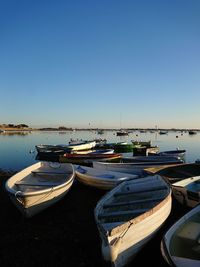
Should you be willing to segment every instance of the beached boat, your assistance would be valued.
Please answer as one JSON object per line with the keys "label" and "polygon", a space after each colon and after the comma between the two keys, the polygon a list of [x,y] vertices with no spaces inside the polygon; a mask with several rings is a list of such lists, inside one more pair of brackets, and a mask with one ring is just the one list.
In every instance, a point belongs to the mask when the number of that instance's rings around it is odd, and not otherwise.
{"label": "beached boat", "polygon": [[200,175],[200,164],[195,162],[196,163],[187,163],[171,165],[166,165],[168,164],[161,166],[156,166],[149,168],[145,168],[145,171],[150,174],[158,174],[165,178],[166,179],[171,183],[174,183],[181,180],[191,177]]}
{"label": "beached boat", "polygon": [[12,201],[18,209],[22,212],[25,217],[31,217],[39,212],[40,212],[53,204],[59,200],[68,192],[72,185],[74,180],[75,174],[74,168],[72,164],[65,164],[45,162],[39,162],[28,167],[9,178],[6,183],[5,187]]}
{"label": "beached boat", "polygon": [[196,177],[192,177],[185,179],[182,180],[172,184],[172,188],[174,197],[176,198],[178,202],[189,207],[193,207],[200,203],[200,176],[194,176]]}
{"label": "beached boat", "polygon": [[200,205],[198,205],[188,212],[169,228],[162,239],[161,244],[161,251],[164,258],[169,265],[179,267],[200,267]]}
{"label": "beached boat", "polygon": [[160,161],[150,162],[146,161],[142,162],[134,162],[119,160],[122,162],[110,162],[102,160],[100,161],[94,161],[93,163],[93,167],[111,171],[117,171],[122,172],[139,175],[142,176],[146,176],[147,174],[145,170],[143,169],[157,166],[159,166],[174,164],[183,164],[182,162],[168,161]]}
{"label": "beached boat", "polygon": [[154,176],[149,176],[145,178],[129,180],[121,183],[105,195],[103,197],[97,204],[95,211],[95,218],[102,244],[102,255],[104,260],[110,262],[113,267],[121,267],[130,262],[149,240],[154,236],[163,224],[171,212],[171,190],[169,184],[164,181],[161,176],[156,175]]}
{"label": "beached boat", "polygon": [[139,176],[137,175],[133,175],[125,173],[106,171],[90,167],[74,165],[75,168],[76,178],[78,180],[82,183],[86,185],[87,185],[101,189],[107,190],[111,189],[120,183],[120,182],[131,179],[139,178]]}

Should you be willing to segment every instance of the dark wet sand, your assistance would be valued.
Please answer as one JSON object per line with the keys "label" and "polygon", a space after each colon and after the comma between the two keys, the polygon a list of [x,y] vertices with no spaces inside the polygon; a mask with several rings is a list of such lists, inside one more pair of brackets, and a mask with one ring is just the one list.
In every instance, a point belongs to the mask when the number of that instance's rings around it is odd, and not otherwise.
{"label": "dark wet sand", "polygon": [[[59,202],[40,213],[29,219],[25,219],[17,209],[11,202],[4,188],[5,181],[9,177],[0,177],[1,218],[0,237],[0,266],[30,266],[65,266],[72,267],[76,266],[85,267],[100,267],[109,266],[102,261],[100,240],[94,218],[94,209],[97,202],[105,192],[94,188],[85,186],[76,181],[66,196]],[[153,239],[143,248],[132,262],[127,266],[139,266],[146,265],[147,261],[149,266],[168,266],[162,257],[160,250],[160,243],[163,233],[179,218],[189,210],[183,207],[174,200],[171,214],[161,229]]]}

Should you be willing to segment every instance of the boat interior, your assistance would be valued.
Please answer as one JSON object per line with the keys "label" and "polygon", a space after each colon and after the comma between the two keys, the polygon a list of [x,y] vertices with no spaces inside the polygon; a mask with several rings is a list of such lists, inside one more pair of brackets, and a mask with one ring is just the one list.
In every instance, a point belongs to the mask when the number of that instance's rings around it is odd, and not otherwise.
{"label": "boat interior", "polygon": [[198,213],[192,216],[175,231],[171,239],[169,248],[170,250],[170,254],[173,256],[192,259],[195,260],[200,260],[200,212],[198,212]]}
{"label": "boat interior", "polygon": [[157,183],[152,183],[151,186],[147,183],[138,183],[138,185],[134,184],[128,183],[128,185],[124,185],[120,190],[116,192],[109,198],[107,202],[103,204],[100,213],[98,214],[98,218],[101,223],[114,223],[115,226],[118,221],[120,224],[129,220],[133,219],[151,209],[154,207],[164,199],[165,199],[169,192],[169,190],[166,184],[162,183],[162,181],[157,181]]}
{"label": "boat interior", "polygon": [[41,189],[43,189],[60,185],[66,182],[67,178],[71,174],[70,169],[60,168],[49,168],[51,167],[44,165],[46,164],[42,164],[40,167],[29,172],[20,179],[17,179],[14,181],[13,188],[17,191],[29,192],[36,191],[40,188]]}

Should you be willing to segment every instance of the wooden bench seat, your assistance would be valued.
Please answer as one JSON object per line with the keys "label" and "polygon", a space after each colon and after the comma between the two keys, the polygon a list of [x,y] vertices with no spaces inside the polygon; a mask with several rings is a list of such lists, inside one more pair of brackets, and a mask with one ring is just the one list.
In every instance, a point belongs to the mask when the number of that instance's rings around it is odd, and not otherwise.
{"label": "wooden bench seat", "polygon": [[126,206],[136,204],[150,203],[159,201],[163,199],[164,199],[163,195],[162,197],[153,198],[149,199],[142,199],[130,201],[122,202],[117,202],[108,204],[104,204],[103,207],[104,208],[108,208],[120,206]]}
{"label": "wooden bench seat", "polygon": [[164,190],[168,188],[165,186],[155,186],[157,187],[148,188],[140,190],[129,191],[123,192],[116,192],[114,195],[114,197],[119,196],[127,195],[132,194],[145,193],[150,192]]}
{"label": "wooden bench seat", "polygon": [[116,217],[120,216],[121,217],[128,215],[133,216],[133,217],[143,213],[147,211],[149,209],[137,209],[139,210],[129,211],[131,210],[127,211],[119,211],[107,213],[100,213],[98,216],[99,219],[103,219]]}
{"label": "wooden bench seat", "polygon": [[34,182],[19,181],[15,182],[15,185],[20,186],[42,186],[51,187],[59,185],[61,183],[55,182],[51,182],[47,181],[43,182],[36,181]]}
{"label": "wooden bench seat", "polygon": [[61,175],[65,175],[68,173],[66,172],[56,172],[42,171],[33,171],[30,173],[35,174],[50,174]]}

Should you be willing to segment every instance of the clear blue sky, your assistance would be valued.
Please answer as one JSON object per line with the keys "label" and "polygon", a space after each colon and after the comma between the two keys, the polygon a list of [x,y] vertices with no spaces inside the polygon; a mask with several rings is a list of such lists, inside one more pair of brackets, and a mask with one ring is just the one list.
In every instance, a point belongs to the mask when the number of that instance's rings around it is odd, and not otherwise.
{"label": "clear blue sky", "polygon": [[0,123],[25,123],[33,127],[42,126],[105,127],[165,127],[171,127],[200,128],[200,0],[61,0],[0,0]]}

